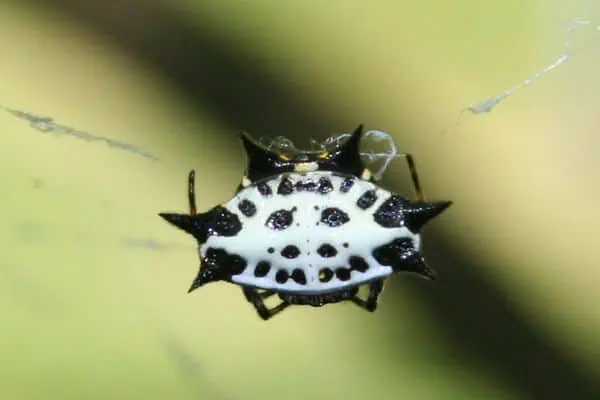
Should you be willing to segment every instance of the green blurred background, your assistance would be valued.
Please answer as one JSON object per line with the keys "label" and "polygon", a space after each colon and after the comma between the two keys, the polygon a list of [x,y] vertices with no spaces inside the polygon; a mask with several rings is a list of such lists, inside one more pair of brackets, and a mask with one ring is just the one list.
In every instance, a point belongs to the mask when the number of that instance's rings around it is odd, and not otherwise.
{"label": "green blurred background", "polygon": [[[0,398],[5,399],[568,399],[600,399],[600,313],[598,309],[600,198],[598,145],[600,141],[600,33],[590,26],[574,33],[574,58],[485,115],[464,116],[457,130],[453,127],[461,108],[504,90],[553,61],[562,52],[563,24],[575,16],[600,23],[600,3],[558,0],[489,2],[428,0],[415,2],[336,0],[322,1],[76,0],[0,2],[1,105],[54,117],[62,123],[149,149],[162,160],[155,162],[99,144],[41,133],[7,113],[0,113],[0,173],[2,188],[0,239]],[[377,313],[371,315],[349,305],[291,309],[265,324],[234,285],[212,284],[187,296],[186,291],[196,273],[198,261],[193,242],[155,216],[158,212],[186,210],[185,184],[188,168],[197,169],[199,208],[206,209],[229,198],[245,164],[237,133],[245,129],[256,137],[285,135],[301,145],[359,125],[391,132],[400,148],[415,155],[426,194],[431,199],[452,199],[456,204],[425,230],[425,253],[440,277],[433,283],[402,275],[391,278]],[[403,161],[391,165],[383,183],[392,190],[413,195]]]}

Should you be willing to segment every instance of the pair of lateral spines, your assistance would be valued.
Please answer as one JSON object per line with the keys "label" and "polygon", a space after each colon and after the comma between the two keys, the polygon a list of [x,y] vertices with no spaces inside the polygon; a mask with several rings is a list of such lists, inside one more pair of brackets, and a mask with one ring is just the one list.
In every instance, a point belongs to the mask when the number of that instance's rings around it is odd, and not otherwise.
{"label": "pair of lateral spines", "polygon": [[283,152],[279,153],[266,148],[257,142],[246,132],[241,133],[241,138],[248,160],[246,172],[246,177],[252,183],[276,175],[288,172],[301,172],[314,170],[323,171],[333,171],[342,174],[360,177],[365,169],[360,154],[360,144],[363,134],[363,125],[361,124],[350,136],[346,141],[332,149],[324,149],[313,151],[300,151],[292,148],[289,153]]}
{"label": "pair of lateral spines", "polygon": [[[360,155],[360,144],[363,134],[363,125],[361,124],[346,141],[332,149],[313,152],[303,152],[299,151],[294,154],[281,154],[266,148],[254,140],[245,131],[240,135],[247,158],[246,173],[241,187],[249,186],[257,181],[281,174],[295,171],[298,165],[307,166],[313,165],[317,171],[333,171],[340,174],[353,176],[359,179],[363,179],[365,168]],[[241,224],[236,214],[219,205],[204,213],[195,213],[195,199],[193,199],[193,170],[190,174],[189,188],[190,202],[190,214],[166,213],[158,214],[165,220],[180,229],[195,237],[200,245],[204,244],[210,235],[232,236],[241,230]],[[414,233],[418,233],[423,226],[451,205],[450,201],[427,202],[423,201],[411,201],[394,194],[388,201],[388,209],[380,208],[382,221],[379,225],[390,228],[404,226]],[[403,254],[398,249],[395,254],[394,270],[410,270],[430,279],[434,278],[433,272],[425,263],[420,253]],[[218,264],[212,265],[210,260],[203,260],[200,273],[192,285],[190,292],[208,281],[220,280]],[[218,229],[216,225],[228,227],[225,231]],[[395,221],[394,216],[400,219]]]}

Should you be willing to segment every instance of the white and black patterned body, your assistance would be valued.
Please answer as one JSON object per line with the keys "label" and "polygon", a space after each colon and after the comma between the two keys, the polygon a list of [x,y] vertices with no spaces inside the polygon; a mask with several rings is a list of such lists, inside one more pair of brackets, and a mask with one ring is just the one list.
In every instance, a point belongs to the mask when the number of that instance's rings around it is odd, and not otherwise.
{"label": "white and black patterned body", "polygon": [[[375,310],[384,279],[398,271],[411,271],[432,279],[434,273],[428,268],[419,252],[420,242],[419,230],[429,220],[443,211],[451,202],[412,202],[377,186],[361,163],[358,148],[362,131],[362,125],[347,142],[330,152],[288,154],[279,154],[261,147],[245,136],[243,140],[250,160],[247,172],[235,196],[228,202],[202,214],[195,214],[195,206],[190,204],[192,215],[174,214],[160,214],[168,221],[196,237],[201,264],[200,272],[189,291],[210,282],[224,280],[242,286],[247,299],[254,304],[260,316],[266,319],[291,304],[323,305],[328,303],[350,300],[371,311]],[[268,310],[262,300],[276,293],[283,301],[278,307]],[[360,285],[370,285],[370,296],[366,301],[356,297]]]}

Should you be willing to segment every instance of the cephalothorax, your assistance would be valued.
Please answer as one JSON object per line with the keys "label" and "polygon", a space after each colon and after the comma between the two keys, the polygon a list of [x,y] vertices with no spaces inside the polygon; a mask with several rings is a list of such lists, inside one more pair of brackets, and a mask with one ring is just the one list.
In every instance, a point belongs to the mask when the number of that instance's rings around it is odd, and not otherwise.
{"label": "cephalothorax", "polygon": [[[268,149],[253,140],[245,132],[241,135],[248,161],[245,176],[232,199],[204,213],[197,213],[194,190],[194,171],[189,172],[188,195],[190,214],[160,213],[165,220],[195,237],[199,245],[200,270],[189,291],[211,282],[226,281],[241,286],[247,300],[252,303],[261,317],[266,320],[290,305],[320,306],[341,301],[350,301],[369,311],[375,311],[385,278],[399,271],[413,272],[432,280],[435,274],[426,264],[420,252],[420,230],[423,225],[446,209],[451,201],[424,202],[412,157],[406,154],[418,200],[412,201],[379,187],[361,160],[360,145],[363,129],[362,124],[347,140],[331,149],[315,151],[292,151],[284,153]],[[278,295],[282,303],[269,309],[263,301],[273,295]],[[358,297],[358,288],[364,285],[370,288],[366,301]]]}

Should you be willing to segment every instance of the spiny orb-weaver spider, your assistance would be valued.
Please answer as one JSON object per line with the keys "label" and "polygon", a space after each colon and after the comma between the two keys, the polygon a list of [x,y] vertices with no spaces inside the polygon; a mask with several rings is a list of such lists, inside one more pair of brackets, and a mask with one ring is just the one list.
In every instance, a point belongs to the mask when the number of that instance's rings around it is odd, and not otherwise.
{"label": "spiny orb-weaver spider", "polygon": [[[245,175],[232,199],[203,213],[196,211],[193,170],[189,173],[188,186],[189,214],[159,213],[162,218],[191,235],[197,240],[200,260],[200,271],[190,287],[190,292],[210,282],[225,281],[241,286],[246,299],[253,305],[260,317],[266,320],[291,305],[309,305],[317,307],[336,302],[349,301],[368,311],[375,311],[386,278],[399,271],[412,272],[429,279],[434,279],[434,273],[426,264],[420,252],[420,228],[451,205],[450,201],[426,202],[421,190],[415,165],[411,154],[405,154],[418,201],[412,201],[381,188],[361,160],[360,145],[364,128],[361,124],[346,141],[329,149],[313,151],[298,150],[283,152],[266,148],[242,132],[241,137],[247,157]],[[282,300],[276,307],[268,308],[263,301],[276,294]],[[358,296],[359,287],[364,285],[369,287],[368,297],[364,300]]]}

